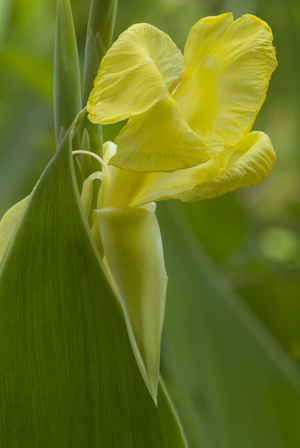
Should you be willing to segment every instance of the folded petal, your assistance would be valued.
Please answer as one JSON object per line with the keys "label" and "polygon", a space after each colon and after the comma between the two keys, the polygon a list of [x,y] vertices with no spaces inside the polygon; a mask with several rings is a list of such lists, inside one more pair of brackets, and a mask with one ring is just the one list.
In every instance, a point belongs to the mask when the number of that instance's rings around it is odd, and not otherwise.
{"label": "folded petal", "polygon": [[127,118],[132,114],[142,113],[157,102],[169,96],[168,88],[183,72],[183,55],[172,41],[169,36],[149,24],[137,24],[122,33],[103,59],[97,76],[95,80],[94,87],[88,102],[89,119],[95,123],[113,123]]}
{"label": "folded petal", "polygon": [[173,198],[179,199],[186,202],[191,202],[216,197],[241,187],[251,187],[256,185],[263,181],[269,174],[276,158],[271,142],[268,136],[261,132],[252,132],[247,135],[239,144],[232,148],[230,148],[221,155],[213,158],[203,165],[186,170],[182,170],[172,173],[159,173],[153,179],[134,201],[132,205],[139,206],[147,202]]}
{"label": "folded petal", "polygon": [[170,97],[157,103],[146,111],[138,115],[133,115],[126,126],[122,129],[116,141],[118,147],[116,155],[111,158],[109,163],[125,170],[145,172],[153,172],[162,171],[167,172],[182,169],[201,164],[208,159],[208,149],[213,147],[217,150],[222,149],[222,143],[219,139],[213,138],[209,140],[205,140],[198,136],[188,125],[178,104]]}
{"label": "folded petal", "polygon": [[202,164],[192,168],[175,171],[171,173],[157,173],[153,178],[136,197],[131,204],[134,207],[139,207],[150,202],[175,198],[181,199],[188,191],[192,190],[200,183],[208,182],[212,178],[219,173],[225,164],[224,156],[217,158],[212,158],[208,161]]}
{"label": "folded petal", "polygon": [[156,401],[159,373],[161,333],[164,319],[167,278],[165,269],[162,244],[159,226],[154,212],[146,209],[126,207],[110,207],[96,211],[99,225],[100,234],[108,266],[116,286],[125,317],[130,340],[141,374],[154,401]]}
{"label": "folded petal", "polygon": [[266,23],[254,16],[246,15],[235,21],[230,13],[215,17],[208,17],[199,21],[191,30],[185,47],[184,56],[185,73],[174,95],[174,99],[179,103],[191,128],[197,133],[216,132],[231,146],[236,145],[251,128],[258,112],[263,104],[271,75],[277,65],[275,54],[275,49],[272,45],[273,36],[270,28]]}
{"label": "folded petal", "polygon": [[230,191],[233,191],[241,187],[252,187],[262,182],[269,174],[276,160],[276,156],[271,142],[268,136],[261,132],[251,132],[236,146],[223,171],[213,177],[210,181],[200,184],[194,189],[181,195],[180,199],[187,202],[213,198],[222,195]]}
{"label": "folded petal", "polygon": [[15,230],[19,220],[25,207],[28,197],[26,197],[21,201],[16,204],[7,211],[2,218],[0,222],[0,262],[2,261],[3,257],[8,246],[10,240]]}

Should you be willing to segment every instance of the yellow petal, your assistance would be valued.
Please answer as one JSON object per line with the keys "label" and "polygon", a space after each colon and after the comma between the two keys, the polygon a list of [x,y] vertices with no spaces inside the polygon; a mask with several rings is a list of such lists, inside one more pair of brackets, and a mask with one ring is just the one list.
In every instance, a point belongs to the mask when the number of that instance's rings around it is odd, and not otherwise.
{"label": "yellow petal", "polygon": [[143,205],[150,202],[175,198],[181,199],[189,190],[192,190],[200,183],[209,181],[213,176],[217,175],[225,164],[222,157],[218,158],[212,158],[207,162],[195,167],[187,169],[175,171],[171,173],[157,173],[133,201],[131,205],[135,207]]}
{"label": "yellow petal", "polygon": [[137,24],[122,33],[103,59],[97,76],[95,80],[94,87],[88,102],[89,119],[95,123],[113,123],[127,118],[132,114],[142,113],[157,102],[169,96],[168,88],[183,72],[183,57],[180,51],[167,35],[151,25],[145,24]]}
{"label": "yellow petal", "polygon": [[110,175],[103,203],[103,207],[114,206],[119,207],[130,206],[135,199],[155,175],[155,173],[138,173],[130,171],[122,170],[116,167],[112,166],[110,169]]}
{"label": "yellow petal", "polygon": [[156,401],[159,374],[160,354],[160,343],[164,317],[167,279],[164,263],[163,250],[159,226],[154,212],[146,209],[127,207],[109,207],[96,211],[98,220],[99,228],[107,263],[116,286],[123,310],[132,347],[142,376],[155,403]]}
{"label": "yellow petal", "polygon": [[109,141],[108,141],[103,144],[103,160],[107,166],[111,158],[115,155],[117,148],[117,147],[113,142]]}
{"label": "yellow petal", "polygon": [[200,21],[192,27],[185,47],[184,58],[185,71],[182,80],[174,94],[174,98],[180,105],[191,128],[197,133],[201,134],[210,131],[218,134],[231,146],[236,145],[251,128],[258,112],[264,101],[270,77],[277,65],[274,48],[272,44],[273,36],[270,28],[266,23],[254,16],[246,15],[235,21],[230,13],[215,17],[208,17]]}
{"label": "yellow petal", "polygon": [[25,207],[28,197],[26,197],[21,201],[16,204],[7,211],[2,218],[0,224],[0,262],[1,262],[7,248],[10,240],[15,230],[19,220]]}
{"label": "yellow petal", "polygon": [[[114,166],[109,166],[108,169],[110,174],[103,200],[102,207],[110,207],[108,206],[122,207],[129,206],[155,175],[155,173],[137,173],[120,169]],[[103,144],[103,160],[108,165],[111,158],[116,154],[117,146],[109,140]]]}
{"label": "yellow petal", "polygon": [[170,97],[163,101],[159,102],[143,113],[131,117],[128,123],[121,131],[116,141],[118,147],[116,155],[110,160],[110,164],[114,165],[125,170],[145,172],[151,172],[162,171],[167,172],[190,167],[201,164],[208,159],[208,148],[213,147],[219,151],[222,147],[222,143],[216,139],[212,139],[208,142],[198,136],[188,125],[178,104]]}
{"label": "yellow petal", "polygon": [[224,171],[218,174],[208,182],[206,182],[187,194],[183,200],[191,201],[197,201],[200,199],[205,199],[214,198],[223,194],[241,187],[253,187],[257,185],[267,178],[276,160],[276,156],[270,138],[262,132],[250,132],[233,150],[224,170]]}
{"label": "yellow petal", "polygon": [[276,156],[270,138],[265,134],[261,132],[251,132],[236,146],[223,171],[212,178],[211,180],[199,185],[194,189],[181,195],[180,199],[187,202],[217,197],[230,191],[233,191],[241,187],[252,187],[262,182],[268,176],[275,162]]}
{"label": "yellow petal", "polygon": [[260,183],[268,176],[275,161],[276,157],[270,140],[268,136],[261,132],[251,132],[240,143],[233,148],[227,150],[223,154],[213,158],[208,162],[200,166],[185,170],[181,170],[173,173],[159,173],[153,179],[134,201],[132,205],[138,206],[151,201],[174,198],[189,202],[212,198],[216,197],[241,187],[251,187]]}

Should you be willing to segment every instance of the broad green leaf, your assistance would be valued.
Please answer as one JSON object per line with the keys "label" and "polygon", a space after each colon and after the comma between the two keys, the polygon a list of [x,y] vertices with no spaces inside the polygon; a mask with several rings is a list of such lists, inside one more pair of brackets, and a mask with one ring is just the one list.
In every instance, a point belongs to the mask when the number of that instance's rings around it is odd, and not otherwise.
{"label": "broad green leaf", "polygon": [[143,208],[121,207],[109,207],[96,211],[101,239],[109,268],[115,282],[126,320],[129,335],[133,350],[143,378],[155,403],[157,403],[157,392],[160,362],[160,346],[163,323],[164,319],[167,282],[160,231],[155,212]]}
{"label": "broad green leaf", "polygon": [[158,409],[154,404],[141,376],[131,348],[122,311],[104,272],[103,264],[92,241],[77,189],[71,160],[69,131],[65,137],[59,150],[46,169],[32,194],[9,250],[4,257],[0,272],[0,446],[22,448],[128,448],[137,447],[182,448],[186,447],[183,434],[165,389],[160,381],[158,393]]}
{"label": "broad green leaf", "polygon": [[230,293],[228,287],[202,248],[187,223],[178,204],[170,204],[161,209],[162,235],[164,244],[166,267],[170,278],[169,282],[163,350],[164,368],[185,428],[191,448],[298,448],[300,444],[300,377],[296,367],[262,325],[234,294]]}
{"label": "broad green leaf", "polygon": [[57,23],[55,43],[54,66],[54,119],[56,140],[58,141],[62,127],[66,130],[69,128],[75,117],[81,109],[81,86],[80,71],[76,38],[71,8],[69,0],[58,0],[57,5]]}

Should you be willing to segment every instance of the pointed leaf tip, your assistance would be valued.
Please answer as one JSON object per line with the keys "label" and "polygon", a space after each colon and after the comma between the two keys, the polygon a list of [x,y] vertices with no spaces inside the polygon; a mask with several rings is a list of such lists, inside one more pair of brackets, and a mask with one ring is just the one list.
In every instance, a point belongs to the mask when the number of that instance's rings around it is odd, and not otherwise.
{"label": "pointed leaf tip", "polygon": [[56,140],[59,140],[61,128],[68,129],[74,118],[81,109],[81,83],[79,61],[76,37],[71,7],[69,0],[58,0],[57,7],[57,22],[55,42],[54,67],[54,117]]}

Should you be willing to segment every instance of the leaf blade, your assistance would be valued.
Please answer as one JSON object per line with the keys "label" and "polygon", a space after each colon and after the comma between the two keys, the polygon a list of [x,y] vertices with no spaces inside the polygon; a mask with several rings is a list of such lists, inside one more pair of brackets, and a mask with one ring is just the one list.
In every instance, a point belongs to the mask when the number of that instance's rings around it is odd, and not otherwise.
{"label": "leaf blade", "polygon": [[107,447],[120,448],[129,448],[133,446],[179,448],[186,448],[182,431],[164,387],[160,382],[158,396],[158,408],[155,407],[141,377],[131,349],[122,312],[101,267],[101,262],[91,238],[75,184],[74,173],[71,169],[71,157],[67,133],[60,149],[47,167],[32,195],[0,272],[0,354],[1,388],[0,411],[0,445],[5,446],[58,448],[87,446],[93,448]]}

